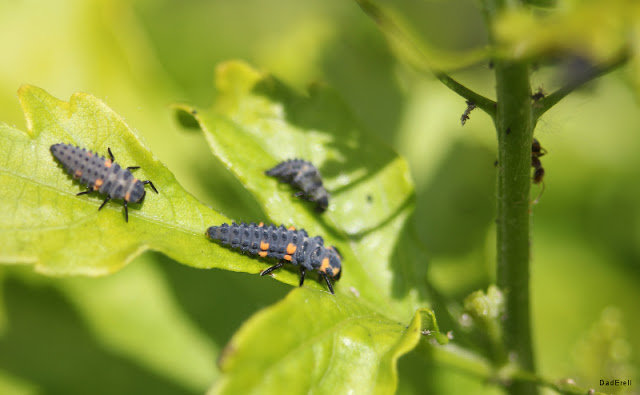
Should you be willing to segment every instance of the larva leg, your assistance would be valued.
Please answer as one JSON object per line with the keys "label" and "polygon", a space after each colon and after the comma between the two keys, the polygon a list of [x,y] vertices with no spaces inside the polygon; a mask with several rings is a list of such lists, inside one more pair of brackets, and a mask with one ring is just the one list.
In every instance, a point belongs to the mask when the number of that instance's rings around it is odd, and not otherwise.
{"label": "larva leg", "polygon": [[300,281],[299,285],[301,288],[303,284],[305,279],[306,271],[301,265],[300,270]]}
{"label": "larva leg", "polygon": [[158,192],[156,188],[153,183],[149,180],[145,180],[147,181],[142,181],[143,184],[149,184],[151,186],[155,193],[159,193]]}
{"label": "larva leg", "polygon": [[100,211],[105,205],[111,198],[112,197],[108,196],[107,197],[104,201],[99,208]]}
{"label": "larva leg", "polygon": [[262,276],[263,276],[267,275],[275,270],[279,269],[280,268],[284,265],[284,262],[282,261],[277,264],[271,267],[264,270],[259,274]]}

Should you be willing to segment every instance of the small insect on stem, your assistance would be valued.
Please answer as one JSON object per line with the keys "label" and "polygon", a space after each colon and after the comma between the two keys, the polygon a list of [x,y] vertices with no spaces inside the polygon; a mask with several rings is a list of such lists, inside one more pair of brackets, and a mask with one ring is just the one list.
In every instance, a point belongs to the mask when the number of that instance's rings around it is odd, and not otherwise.
{"label": "small insect on stem", "polygon": [[465,110],[460,119],[461,119],[461,124],[463,127],[466,123],[466,121],[470,119],[470,113],[476,108],[476,104],[472,101],[468,100],[466,102],[467,106],[466,110]]}
{"label": "small insect on stem", "polygon": [[543,192],[545,187],[544,183],[544,179],[545,171],[541,164],[540,157],[544,156],[548,152],[540,144],[536,138],[533,138],[532,144],[531,155],[531,166],[533,167],[534,171],[532,179],[533,184],[542,184],[542,188],[539,194],[533,202],[533,204],[537,204]]}
{"label": "small insect on stem", "polygon": [[546,96],[546,95],[543,90],[542,87],[538,87],[537,91],[533,94],[532,93],[531,97],[534,102],[537,102]]}

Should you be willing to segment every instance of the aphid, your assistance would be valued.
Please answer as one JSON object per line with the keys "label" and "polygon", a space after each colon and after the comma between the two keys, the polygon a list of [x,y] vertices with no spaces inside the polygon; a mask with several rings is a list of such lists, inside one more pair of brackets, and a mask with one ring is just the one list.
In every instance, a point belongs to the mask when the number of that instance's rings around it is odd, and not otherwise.
{"label": "aphid", "polygon": [[540,157],[544,156],[547,151],[542,147],[537,139],[533,138],[532,144],[531,155],[531,165],[534,169],[534,173],[532,178],[533,184],[538,184],[542,183],[542,189],[540,193],[536,199],[535,198],[534,204],[537,203],[544,190],[544,184],[543,180],[545,173],[545,171],[541,164]]}
{"label": "aphid", "polygon": [[277,177],[282,182],[286,182],[302,190],[293,195],[297,197],[302,197],[310,201],[317,203],[317,211],[324,212],[328,206],[329,194],[323,186],[321,176],[317,168],[310,162],[299,159],[293,159],[282,162],[273,168],[265,172],[266,175]]}
{"label": "aphid", "polygon": [[317,270],[326,282],[330,292],[334,294],[333,288],[329,276],[339,280],[341,273],[341,256],[334,246],[324,246],[324,240],[319,236],[310,238],[305,230],[272,225],[265,227],[263,223],[258,224],[252,223],[248,224],[244,223],[236,224],[235,222],[230,225],[226,223],[219,226],[212,226],[208,228],[206,233],[207,237],[213,240],[219,240],[221,244],[228,245],[232,248],[238,248],[242,251],[262,257],[276,258],[280,260],[277,264],[262,271],[261,276],[267,275],[273,271],[280,268],[287,262],[300,267],[300,286],[303,285],[306,272],[312,270]]}
{"label": "aphid", "polygon": [[476,108],[476,104],[473,102],[469,100],[466,101],[467,107],[467,108],[464,112],[461,117],[461,125],[464,126],[466,122],[466,121],[470,119],[470,113]]}
{"label": "aphid", "polygon": [[73,177],[87,186],[89,190],[76,194],[81,195],[97,191],[102,194],[106,193],[107,197],[99,208],[100,211],[110,199],[122,199],[124,203],[125,219],[128,223],[128,211],[127,204],[140,202],[144,199],[146,192],[143,185],[149,184],[156,193],[159,193],[151,181],[141,181],[133,177],[131,171],[140,167],[134,166],[122,168],[114,161],[114,157],[109,147],[108,150],[110,159],[105,158],[83,148],[76,147],[72,145],[60,143],[52,145],[50,149],[53,155]]}
{"label": "aphid", "polygon": [[537,139],[533,138],[532,144],[531,165],[534,169],[533,183],[538,184],[543,181],[545,171],[543,167],[539,158],[545,155],[547,151],[542,147]]}
{"label": "aphid", "polygon": [[544,98],[546,95],[541,87],[538,87],[537,91],[531,95],[532,100],[535,102],[536,102]]}

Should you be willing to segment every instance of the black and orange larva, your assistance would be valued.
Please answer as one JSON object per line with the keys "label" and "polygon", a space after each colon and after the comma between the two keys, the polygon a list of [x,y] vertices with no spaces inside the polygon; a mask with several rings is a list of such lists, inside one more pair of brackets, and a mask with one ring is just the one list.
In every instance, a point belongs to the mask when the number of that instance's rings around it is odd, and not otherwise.
{"label": "black and orange larva", "polygon": [[299,159],[292,159],[280,163],[273,168],[265,172],[266,175],[277,177],[282,182],[286,182],[302,190],[294,194],[294,196],[302,197],[310,201],[317,203],[317,211],[324,212],[328,206],[329,195],[324,187],[320,173],[316,167],[310,162]]}
{"label": "black and orange larva", "polygon": [[209,239],[221,241],[220,243],[260,257],[267,257],[276,258],[280,260],[277,264],[262,271],[261,276],[267,275],[273,271],[280,268],[287,262],[300,267],[300,287],[304,282],[306,271],[316,269],[326,282],[330,292],[334,293],[329,276],[339,280],[341,273],[341,257],[336,248],[332,246],[324,246],[324,240],[319,236],[311,238],[304,229],[286,228],[281,224],[278,228],[274,225],[264,226],[264,224],[244,223],[236,224],[235,222],[230,225],[226,223],[219,226],[212,226],[207,229],[206,234]]}
{"label": "black and orange larva", "polygon": [[76,195],[81,195],[97,191],[102,194],[106,193],[107,197],[99,208],[100,211],[110,199],[122,199],[124,203],[125,219],[128,223],[128,211],[127,204],[141,202],[144,198],[146,193],[143,186],[148,183],[156,193],[159,193],[151,181],[142,181],[134,178],[130,170],[138,169],[139,165],[123,168],[114,161],[114,157],[109,147],[108,150],[110,160],[85,149],[68,144],[61,143],[52,145],[50,149],[53,155],[73,177],[90,189]]}

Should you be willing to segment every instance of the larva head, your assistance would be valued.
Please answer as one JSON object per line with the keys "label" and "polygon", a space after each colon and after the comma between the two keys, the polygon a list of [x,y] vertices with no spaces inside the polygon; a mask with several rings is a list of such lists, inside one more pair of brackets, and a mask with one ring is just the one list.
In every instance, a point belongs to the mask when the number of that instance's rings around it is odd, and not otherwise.
{"label": "larva head", "polygon": [[219,226],[212,226],[208,228],[206,232],[206,236],[210,239],[215,240],[219,240],[226,244],[229,240],[229,232],[230,226],[226,223]]}
{"label": "larva head", "polygon": [[125,196],[125,200],[130,203],[137,203],[143,200],[145,196],[146,192],[143,184],[140,180],[136,180],[136,181],[133,185],[130,190]]}
{"label": "larva head", "polygon": [[327,193],[325,192],[321,197],[316,200],[317,204],[316,210],[319,212],[325,212],[328,207],[328,201],[329,197]]}
{"label": "larva head", "polygon": [[323,257],[321,265],[318,270],[335,279],[339,279],[341,275],[341,256],[337,251],[335,247],[331,246],[326,248],[324,257]]}
{"label": "larva head", "polygon": [[54,156],[54,157],[59,158],[61,152],[65,147],[66,149],[65,144],[61,143],[57,144],[55,144],[50,147],[50,150]]}

